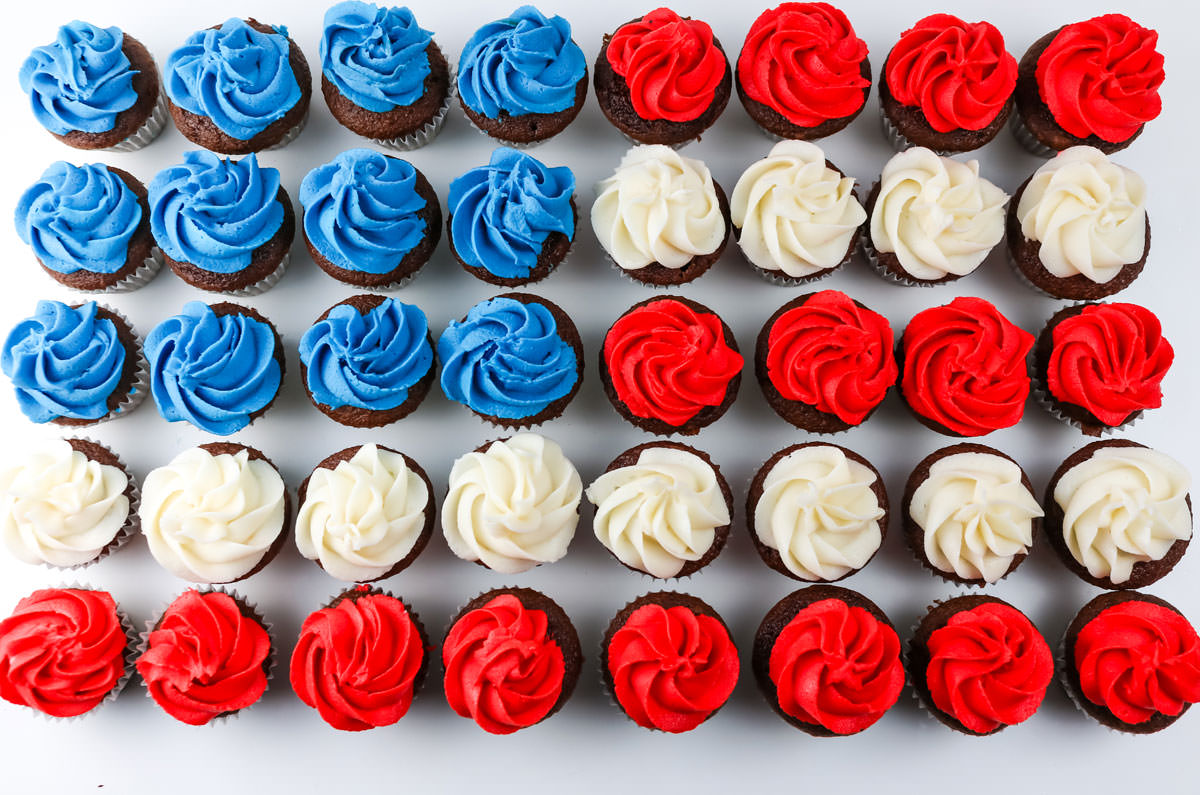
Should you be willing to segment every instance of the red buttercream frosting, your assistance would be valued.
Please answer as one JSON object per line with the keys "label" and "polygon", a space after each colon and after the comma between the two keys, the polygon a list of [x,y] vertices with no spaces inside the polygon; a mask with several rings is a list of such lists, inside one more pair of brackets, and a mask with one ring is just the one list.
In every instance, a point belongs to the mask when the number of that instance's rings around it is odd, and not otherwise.
{"label": "red buttercream frosting", "polygon": [[548,617],[544,611],[526,608],[513,594],[501,594],[459,618],[449,632],[443,646],[444,688],[449,705],[459,716],[471,718],[486,731],[495,734],[508,734],[537,723],[550,713],[562,693],[565,668],[563,652],[548,632]]}
{"label": "red buttercream frosting", "polygon": [[356,598],[344,598],[337,605],[313,612],[305,620],[291,661],[290,678],[293,689],[303,702],[316,709],[323,719],[336,729],[356,731],[394,724],[406,714],[412,701],[416,679],[425,659],[426,650],[418,627],[403,603],[393,596],[367,593]]}
{"label": "red buttercream frosting", "polygon": [[858,425],[880,403],[897,378],[898,370],[893,351],[893,332],[886,318],[857,304],[845,294],[834,290],[825,290],[812,295],[800,306],[788,310],[775,321],[768,335],[767,371],[770,382],[784,398],[810,405],[851,425]]}
{"label": "red buttercream frosting", "polygon": [[668,8],[658,8],[639,19],[621,26],[611,37],[605,55],[613,71],[627,81],[634,110],[642,119],[663,119],[673,122],[687,122],[698,118],[710,107],[727,68],[725,55],[716,44],[711,28],[703,21],[683,18]]}
{"label": "red buttercream frosting", "polygon": [[874,724],[897,700],[904,686],[905,676],[900,659],[900,644],[896,631],[863,608],[849,605],[839,599],[831,598],[815,602],[799,611],[778,636],[769,656],[769,676],[776,687],[779,706],[787,714],[805,723],[819,725],[838,735],[857,733]]}
{"label": "red buttercream frosting", "polygon": [[1054,672],[1052,652],[1043,637],[1024,614],[1008,605],[991,602],[956,613],[947,623],[930,634],[927,644],[930,658],[926,671],[926,681],[935,706],[977,734],[986,734],[1004,726],[1020,723],[1032,716],[1041,705]]}
{"label": "red buttercream frosting", "polygon": [[1055,326],[1052,333],[1053,344],[1047,372],[1047,385],[1052,395],[1060,401],[1082,407],[1107,426],[1121,426],[1133,412],[1161,407],[1162,397],[1161,382],[1174,361],[1173,348],[1162,335],[1160,322],[1154,314],[1141,306],[1125,303],[1088,305],[1077,315],[1065,319]]}
{"label": "red buttercream frosting", "polygon": [[1059,125],[1074,137],[1085,138],[1094,135],[1108,142],[1118,143],[1128,140],[1146,123],[1161,113],[1161,100],[1158,91],[1165,78],[1163,55],[1156,50],[1158,34],[1119,14],[1108,14],[1063,27],[1040,57],[1036,66],[1036,77],[1039,93]]}
{"label": "red buttercream frosting", "polygon": [[677,733],[694,729],[724,704],[734,689],[739,673],[739,662],[736,649],[724,625],[713,616],[696,614],[684,606],[665,607],[655,604],[646,604],[636,609],[613,635],[608,646],[607,663],[617,701],[633,721],[642,727]]}
{"label": "red buttercream frosting", "polygon": [[903,366],[901,390],[910,407],[921,416],[962,436],[978,436],[1014,425],[1021,419],[1031,384],[1026,369],[1026,356],[1034,344],[1034,337],[1010,322],[989,302],[976,297],[959,297],[948,305],[924,310],[911,320],[903,335]]}
{"label": "red buttercream frosting", "polygon": [[919,108],[931,128],[941,133],[960,129],[977,130],[987,127],[1001,111],[1012,95],[1017,81],[1017,62],[1007,51],[1000,31],[988,22],[967,23],[950,14],[934,14],[921,20],[903,34],[889,55],[885,69],[888,90],[900,104]]}
{"label": "red buttercream frosting", "polygon": [[113,599],[107,592],[76,589],[43,589],[21,599],[12,615],[0,622],[0,698],[15,704],[27,706],[54,717],[70,717],[84,714],[99,705],[119,683],[125,668],[125,655],[129,642]]}
{"label": "red buttercream frosting", "polygon": [[851,116],[864,105],[871,79],[862,75],[862,63],[868,54],[867,44],[859,38],[843,12],[826,3],[789,3],[765,11],[755,20],[744,42],[737,65],[741,89],[749,98],[769,107],[799,127],[815,127],[827,121]]}
{"label": "red buttercream frosting", "polygon": [[165,611],[156,628],[149,634],[147,648],[137,662],[137,668],[154,700],[171,716],[190,725],[204,725],[217,717],[238,711],[257,702],[267,687],[266,669],[271,646],[267,632],[257,620],[243,615],[237,602],[229,595],[219,591],[205,592],[190,590],[180,595]]}
{"label": "red buttercream frosting", "polygon": [[1128,724],[1143,723],[1158,714],[1177,716],[1189,704],[1200,701],[1200,639],[1191,624],[1181,615],[1168,608],[1147,601],[1131,600],[1106,608],[1081,629],[1075,641],[1074,659],[1083,695],[1087,700],[1107,709],[1119,720]]}

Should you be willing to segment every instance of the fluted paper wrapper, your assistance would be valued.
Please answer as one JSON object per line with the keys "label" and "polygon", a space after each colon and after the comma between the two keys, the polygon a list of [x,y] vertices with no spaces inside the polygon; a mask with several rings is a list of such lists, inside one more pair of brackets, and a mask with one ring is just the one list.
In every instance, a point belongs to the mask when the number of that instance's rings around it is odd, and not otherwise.
{"label": "fluted paper wrapper", "polygon": [[142,148],[154,140],[164,129],[168,115],[166,95],[160,78],[157,100],[151,113],[141,127],[125,139],[118,143],[101,151],[112,152],[132,152]]}
{"label": "fluted paper wrapper", "polygon": [[[449,82],[444,103],[432,119],[422,128],[405,136],[401,136],[388,139],[370,139],[378,145],[399,151],[410,151],[423,147],[434,140],[443,126],[456,93],[456,69],[452,66],[449,71]],[[390,287],[376,289],[394,289]]]}
{"label": "fluted paper wrapper", "polygon": [[1052,158],[1057,155],[1057,151],[1039,141],[1028,129],[1023,122],[1020,113],[1015,110],[1010,114],[1009,127],[1015,138],[1027,151],[1036,156],[1044,158]]}

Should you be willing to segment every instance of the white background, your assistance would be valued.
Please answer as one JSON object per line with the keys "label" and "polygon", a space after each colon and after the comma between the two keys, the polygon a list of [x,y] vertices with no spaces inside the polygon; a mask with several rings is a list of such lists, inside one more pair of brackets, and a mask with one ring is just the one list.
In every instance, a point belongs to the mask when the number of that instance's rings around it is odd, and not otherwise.
{"label": "white background", "polygon": [[[980,793],[1098,784],[1105,790],[1194,791],[1194,771],[1185,766],[1200,745],[1200,714],[1189,714],[1162,734],[1143,739],[1110,732],[1076,711],[1055,682],[1040,711],[1027,723],[982,740],[955,734],[917,710],[909,689],[877,725],[855,737],[819,741],[791,728],[774,715],[756,690],[748,666],[752,635],[767,609],[799,584],[764,567],[747,537],[743,517],[745,487],[758,465],[780,447],[810,438],[779,419],[762,400],[750,361],[759,325],[798,290],[775,287],[754,276],[733,245],[699,282],[670,291],[707,303],[728,321],[748,362],[734,408],[695,440],[721,465],[736,493],[737,515],[729,546],[709,568],[676,586],[710,601],[730,624],[743,658],[743,675],[727,707],[689,735],[671,736],[639,729],[606,700],[599,685],[595,651],[606,623],[628,600],[660,584],[618,566],[591,534],[588,510],[565,560],[510,578],[453,558],[439,533],[413,567],[383,584],[412,603],[436,640],[457,607],[484,589],[511,584],[540,588],[561,603],[577,625],[588,657],[577,692],[559,715],[507,738],[490,736],[446,707],[436,665],[407,717],[394,726],[357,734],[336,732],[296,698],[286,683],[286,664],[302,619],[343,587],[288,546],[266,570],[238,586],[273,622],[278,673],[261,703],[230,724],[198,729],[175,722],[148,700],[136,680],[117,700],[80,721],[49,723],[4,702],[0,707],[4,792],[192,792],[333,789],[348,791],[647,791],[665,786],[702,792],[763,785],[792,791],[831,784],[882,784],[892,791],[946,787]],[[1163,113],[1117,161],[1142,173],[1149,186],[1154,243],[1144,275],[1120,296],[1158,312],[1178,358],[1164,385],[1165,403],[1126,434],[1200,470],[1197,432],[1195,191],[1198,69],[1193,5],[1143,0],[1122,9],[1160,32],[1167,72]],[[326,2],[90,0],[10,3],[0,32],[3,182],[0,205],[6,218],[23,190],[53,161],[107,162],[147,181],[190,147],[173,127],[139,153],[92,155],[60,145],[36,124],[16,83],[17,69],[30,48],[53,40],[57,26],[75,17],[122,28],[145,43],[160,65],[190,32],[240,14],[287,26],[318,76],[317,43]],[[404,450],[424,465],[441,497],[453,458],[500,434],[434,390],[413,416],[379,431],[338,426],[310,406],[299,383],[298,338],[318,314],[352,292],[315,268],[298,239],[290,271],[273,291],[246,301],[275,321],[288,352],[282,397],[266,416],[235,438],[267,452],[293,490],[319,460],[341,448],[374,440]],[[532,290],[564,306],[581,329],[588,363],[583,389],[561,418],[545,425],[589,483],[618,452],[649,438],[614,414],[600,388],[594,362],[604,330],[626,307],[652,293],[606,265],[587,221],[593,183],[614,168],[627,144],[602,117],[590,92],[582,113],[567,131],[532,152],[550,165],[569,165],[577,176],[581,223],[570,262]],[[997,24],[1016,57],[1048,30],[1113,9],[1084,1],[889,3],[839,0],[869,49],[875,76],[898,34],[927,13],[947,11]],[[902,288],[877,277],[860,258],[812,289],[839,288],[887,316],[898,334],[914,313],[961,295],[981,295],[1034,334],[1060,304],[1023,288],[1008,269],[1000,246],[973,276],[933,289]],[[75,580],[111,590],[139,626],[187,585],[157,567],[138,537],[112,557],[76,573],[25,566],[0,553],[0,615],[34,588]],[[844,583],[880,603],[905,639],[931,600],[956,592],[913,562],[893,515],[892,530],[871,566]],[[1054,645],[1077,608],[1099,591],[1072,576],[1041,541],[1011,578],[987,590],[1028,612]],[[912,465],[948,440],[918,425],[893,392],[870,422],[833,439],[867,456],[882,472],[895,505]],[[123,456],[138,479],[185,447],[213,440],[185,423],[167,424],[149,401],[128,416],[88,432]],[[399,296],[427,312],[435,335],[474,303],[498,292],[455,266],[444,239],[434,258]],[[1023,422],[984,439],[1018,458],[1040,492],[1057,464],[1085,440],[1030,401]],[[684,153],[704,160],[728,192],[743,169],[770,148],[734,97],[714,128]],[[294,202],[304,173],[362,141],[331,119],[316,83],[309,126],[291,146],[260,158],[280,170]],[[42,273],[8,221],[0,223],[4,287],[0,292],[0,332],[31,313],[38,298],[75,298]],[[451,178],[487,160],[493,145],[470,127],[456,104],[439,139],[406,157],[427,175],[444,203]],[[851,127],[821,143],[834,163],[869,186],[892,153],[878,127],[876,93]],[[507,3],[412,1],[415,13],[453,62],[474,28],[511,10]],[[143,335],[189,300],[207,298],[165,271],[146,289],[108,299]],[[650,9],[646,2],[542,3],[569,18],[591,68],[603,34]],[[756,3],[678,2],[675,10],[709,20],[732,59],[765,0]],[[978,154],[984,175],[1010,193],[1042,162],[1022,151],[1006,131]],[[1200,553],[1194,552],[1152,590],[1200,622]],[[0,390],[0,435],[10,444],[57,432],[24,420],[6,383]]]}

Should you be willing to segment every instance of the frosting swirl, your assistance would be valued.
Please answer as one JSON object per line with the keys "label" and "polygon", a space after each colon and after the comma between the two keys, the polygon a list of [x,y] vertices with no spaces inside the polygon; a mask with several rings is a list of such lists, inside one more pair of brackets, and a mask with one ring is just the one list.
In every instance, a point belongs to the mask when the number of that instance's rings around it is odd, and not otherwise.
{"label": "frosting swirl", "polygon": [[427,50],[432,42],[432,33],[419,27],[411,10],[406,7],[380,7],[370,3],[349,0],[335,5],[325,13],[319,51],[323,75],[336,86],[339,92],[355,104],[369,111],[380,113],[411,105],[424,95],[424,84],[431,71]]}

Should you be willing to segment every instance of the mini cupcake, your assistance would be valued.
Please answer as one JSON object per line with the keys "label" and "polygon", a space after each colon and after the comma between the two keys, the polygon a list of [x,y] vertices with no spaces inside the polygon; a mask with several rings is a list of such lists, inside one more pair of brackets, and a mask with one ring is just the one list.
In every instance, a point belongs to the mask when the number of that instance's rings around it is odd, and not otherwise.
{"label": "mini cupcake", "polygon": [[171,115],[182,134],[193,143],[216,153],[241,155],[284,146],[298,134],[306,122],[311,96],[311,75],[302,51],[288,36],[286,28],[269,26],[252,19],[244,20],[232,18],[219,25],[194,33],[168,57],[163,78]]}
{"label": "mini cupcake", "polygon": [[978,161],[959,162],[919,146],[895,154],[888,162],[867,200],[868,234],[863,237],[864,249],[872,265],[884,276],[901,284],[927,286],[950,282],[974,272],[1003,237],[1005,229],[1005,205],[1009,198],[1005,192],[979,175]]}
{"label": "mini cupcake", "polygon": [[689,436],[722,417],[737,396],[743,363],[731,330],[716,314],[700,303],[682,297],[649,299],[634,305],[615,321],[606,333],[600,361],[600,375],[604,391],[620,416],[641,429],[659,435],[679,434]]}
{"label": "mini cupcake", "polygon": [[1037,171],[1021,185],[1009,206],[1007,217],[1008,252],[1020,275],[1034,288],[1058,299],[1096,300],[1124,290],[1139,276],[1146,263],[1150,245],[1150,223],[1146,209],[1147,189],[1139,174],[1109,161],[1100,149],[1084,146],[1064,150]]}
{"label": "mini cupcake", "polygon": [[146,338],[145,349],[151,372],[151,393],[161,416],[169,422],[187,421],[197,428],[215,435],[228,436],[241,430],[264,414],[274,403],[278,395],[285,368],[283,345],[272,323],[252,308],[226,302],[209,305],[193,300],[184,306],[182,313],[159,323]]}
{"label": "mini cupcake", "polygon": [[524,588],[502,588],[483,593],[466,604],[452,620],[442,645],[443,681],[447,701],[455,714],[472,720],[490,734],[509,734],[547,720],[567,702],[576,684],[583,662],[578,636],[567,614],[551,599],[538,591]]}
{"label": "mini cupcake", "polygon": [[758,553],[769,567],[790,578],[808,582],[834,582],[845,578],[865,567],[877,552],[888,530],[889,504],[882,477],[868,460],[845,447],[818,442],[791,445],[777,452],[762,465],[751,482],[746,503],[747,529]]}
{"label": "mini cupcake", "polygon": [[980,436],[1015,425],[1020,421],[1031,388],[1025,358],[1034,345],[1034,336],[1009,322],[991,303],[980,298],[960,296],[947,305],[927,309],[914,316],[905,329],[899,348],[901,395],[918,420],[928,428],[950,436],[967,437]]}
{"label": "mini cupcake", "polygon": [[534,7],[526,5],[517,9],[508,17],[491,22],[476,30],[464,47],[458,66],[457,87],[460,101],[467,118],[482,132],[502,142],[519,145],[539,143],[559,133],[572,122],[583,106],[587,91],[587,67],[583,52],[571,37],[571,25],[561,16],[546,17]]}
{"label": "mini cupcake", "polygon": [[827,290],[798,296],[785,304],[768,319],[758,336],[755,353],[755,370],[765,398],[774,411],[794,426],[810,432],[836,433],[859,425],[871,416],[896,382],[899,373],[894,354],[894,334],[886,318],[840,292]]}
{"label": "mini cupcake", "polygon": [[336,4],[325,13],[320,45],[321,91],[334,118],[349,130],[395,149],[413,149],[424,145],[434,138],[444,122],[451,98],[450,67],[430,32],[421,28],[408,7],[382,7],[352,0]]}
{"label": "mini cupcake", "polygon": [[611,34],[604,36],[595,66],[594,87],[600,107],[607,119],[624,135],[636,143],[678,146],[697,138],[714,123],[727,104],[732,88],[732,74],[723,48],[707,23],[680,15],[668,8],[658,8],[621,26]]}
{"label": "mini cupcake", "polygon": [[534,433],[526,432],[488,442],[455,460],[449,476],[448,490],[441,512],[442,529],[449,548],[459,558],[505,574],[517,574],[546,563],[552,563],[564,557],[577,528],[583,484],[575,467],[556,442]]}
{"label": "mini cupcake", "polygon": [[898,152],[910,146],[926,147],[945,154],[975,150],[992,140],[1009,118],[1018,71],[1015,58],[1007,52],[1001,32],[988,22],[968,23],[950,14],[938,13],[919,20],[912,28],[904,32],[885,60],[880,87],[880,113],[885,132]]}
{"label": "mini cupcake", "polygon": [[441,210],[436,193],[423,174],[407,161],[365,149],[352,149],[339,154],[334,160],[309,172],[301,184],[300,201],[303,207],[302,234],[313,261],[330,276],[354,287],[386,290],[401,287],[430,259],[441,237]]}
{"label": "mini cupcake", "polygon": [[908,672],[923,706],[941,723],[965,735],[988,736],[1030,718],[1038,709],[1054,676],[1054,659],[1047,642],[1029,618],[1007,602],[991,596],[966,595],[935,603],[921,620],[908,647]]}
{"label": "mini cupcake", "polygon": [[728,628],[716,610],[695,596],[674,592],[650,592],[632,601],[612,618],[601,643],[601,674],[605,688],[626,717],[641,727],[676,734],[690,731],[711,718],[730,698],[740,673],[740,661]]}
{"label": "mini cupcake", "polygon": [[502,147],[493,151],[488,165],[472,169],[451,181],[448,202],[448,228],[451,252],[465,270],[481,280],[494,285],[511,287],[541,281],[566,259],[574,240],[578,215],[574,200],[575,178],[568,167],[548,167],[539,160],[510,148]]}
{"label": "mini cupcake", "polygon": [[758,687],[777,714],[792,726],[816,737],[842,736],[859,733],[877,722],[897,701],[906,683],[899,638],[889,619],[873,602],[855,591],[831,585],[813,585],[790,594],[775,605],[764,618],[754,637],[752,665]]}
{"label": "mini cupcake", "polygon": [[1162,106],[1159,90],[1164,78],[1164,56],[1157,50],[1158,34],[1119,14],[1107,14],[1064,26],[1038,39],[1021,58],[1015,95],[1018,114],[1014,117],[1013,130],[1018,140],[1033,153],[1047,157],[1073,146],[1090,145],[1108,154],[1124,149],[1140,134],[1145,124],[1158,116]]}
{"label": "mini cupcake", "polygon": [[814,140],[833,134],[844,128],[862,112],[871,89],[871,70],[867,47],[841,10],[822,2],[786,2],[762,13],[750,27],[737,62],[737,93],[747,113],[768,136],[786,139]]}
{"label": "mini cupcake", "polygon": [[433,488],[425,471],[409,455],[372,443],[346,448],[322,460],[299,487],[295,534],[296,546],[302,556],[317,563],[328,575],[347,582],[369,582],[393,576],[412,564],[425,547],[432,534],[434,518]]}
{"label": "mini cupcake", "polygon": [[142,43],[115,27],[103,28],[76,20],[60,27],[53,43],[35,48],[21,66],[19,80],[22,89],[28,95],[33,113],[38,122],[58,140],[75,148],[89,150],[134,151],[146,145],[160,133],[166,120],[165,99],[161,93],[157,65]]}
{"label": "mini cupcake", "polygon": [[148,186],[152,233],[167,263],[180,279],[197,288],[222,294],[249,296],[266,291],[281,278],[289,260],[289,250],[295,233],[295,218],[289,196],[281,184],[278,169],[259,166],[255,154],[241,160],[223,159],[209,152],[193,151],[184,154],[184,163],[160,171]]}
{"label": "mini cupcake", "polygon": [[586,491],[587,498],[596,508],[592,523],[596,537],[624,567],[662,579],[690,576],[708,565],[722,551],[729,534],[733,513],[732,492],[719,468],[705,452],[677,442],[655,441],[632,447],[616,457]]}
{"label": "mini cupcake", "polygon": [[1193,531],[1189,473],[1179,462],[1162,453],[1129,440],[1115,439],[1093,442],[1070,455],[1055,472],[1048,484],[1044,501],[1046,536],[1064,564],[1082,579],[1098,587],[1117,590],[1146,588],[1169,573],[1186,551]]}
{"label": "mini cupcake", "polygon": [[282,547],[290,513],[290,503],[283,481],[274,465],[260,451],[233,442],[209,443],[183,451],[167,464],[151,470],[143,481],[139,518],[153,558],[168,571],[186,580],[199,583],[229,583],[245,579],[265,567]]}
{"label": "mini cupcake", "polygon": [[546,299],[523,293],[507,293],[474,305],[462,320],[450,322],[437,341],[437,354],[442,365],[441,388],[448,399],[462,404],[485,421],[506,428],[528,428],[559,417],[578,391],[583,378],[583,346],[576,327],[563,310]]}

